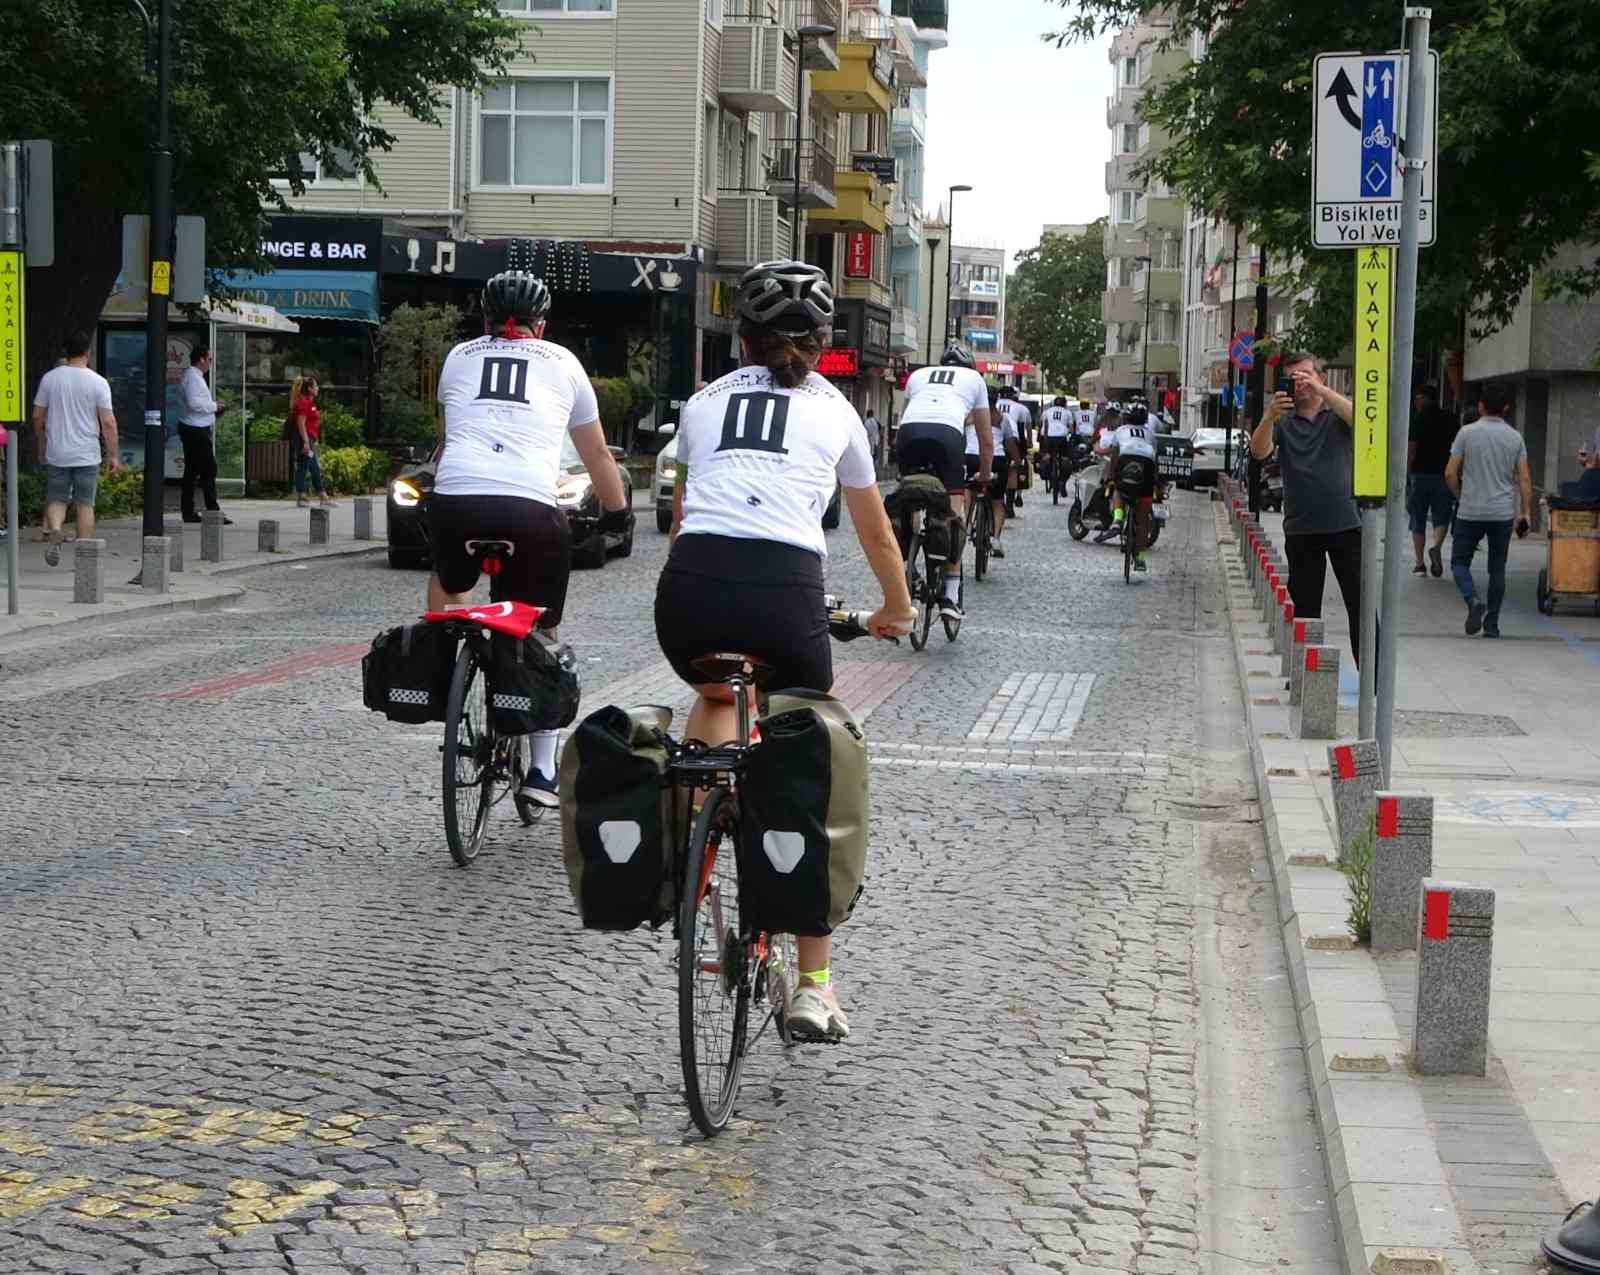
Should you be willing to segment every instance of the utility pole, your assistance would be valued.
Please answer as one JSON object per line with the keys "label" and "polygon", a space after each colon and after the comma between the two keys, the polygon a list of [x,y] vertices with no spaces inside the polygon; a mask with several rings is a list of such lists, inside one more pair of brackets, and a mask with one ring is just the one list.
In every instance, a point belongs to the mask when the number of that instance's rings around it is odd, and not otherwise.
{"label": "utility pole", "polygon": [[925,364],[932,365],[935,361],[933,357],[933,347],[932,324],[934,313],[936,256],[938,246],[943,241],[935,236],[927,239],[930,256],[928,283],[927,328],[925,339],[926,355]]}
{"label": "utility pole", "polygon": [[[1247,420],[1258,421],[1264,413],[1267,393],[1266,376],[1266,362],[1261,353],[1262,344],[1267,332],[1268,291],[1266,282],[1267,272],[1267,253],[1263,245],[1259,249],[1260,259],[1255,301],[1256,307],[1253,350],[1254,358],[1249,380],[1249,405],[1247,409]],[[1260,512],[1261,463],[1251,455],[1248,464],[1248,502],[1250,512],[1258,517]]]}
{"label": "utility pole", "polygon": [[0,279],[0,285],[7,293],[4,303],[5,316],[16,332],[15,342],[6,353],[0,375],[0,435],[4,436],[4,456],[7,580],[7,614],[19,614],[19,544],[22,532],[18,518],[18,457],[25,414],[26,394],[24,349],[26,256],[23,220],[22,145],[19,141],[0,142],[0,262],[8,279]]}
{"label": "utility pole", "polygon": [[145,371],[143,536],[158,537],[163,534],[163,487],[166,434],[165,424],[168,305],[172,281],[173,234],[171,104],[171,33],[173,0],[159,0],[156,24],[157,126],[152,152],[150,209],[147,343]]}
{"label": "utility pole", "polygon": [[[1232,446],[1237,424],[1237,409],[1234,398],[1237,370],[1230,356],[1224,448],[1224,474],[1232,475]],[[1239,244],[1240,230],[1236,223],[1234,229],[1231,274],[1231,293],[1229,317],[1229,339],[1230,350],[1237,328],[1236,323]]]}

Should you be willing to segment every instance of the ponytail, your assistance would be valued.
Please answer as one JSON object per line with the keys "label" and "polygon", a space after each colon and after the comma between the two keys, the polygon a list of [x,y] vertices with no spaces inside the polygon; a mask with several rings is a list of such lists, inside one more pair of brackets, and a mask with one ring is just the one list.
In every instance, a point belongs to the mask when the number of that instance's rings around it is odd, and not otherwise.
{"label": "ponytail", "polygon": [[802,384],[818,364],[823,346],[820,331],[797,335],[746,323],[741,327],[741,336],[745,343],[750,364],[766,367],[778,388],[792,389]]}
{"label": "ponytail", "polygon": [[294,406],[303,396],[309,377],[302,375],[295,377],[292,383],[290,394],[290,407],[292,412]]}

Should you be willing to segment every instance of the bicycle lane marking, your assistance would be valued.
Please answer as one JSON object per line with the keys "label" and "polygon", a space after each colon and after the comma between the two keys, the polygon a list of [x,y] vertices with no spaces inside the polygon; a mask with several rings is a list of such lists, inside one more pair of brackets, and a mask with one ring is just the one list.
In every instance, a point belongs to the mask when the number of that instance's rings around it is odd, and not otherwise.
{"label": "bicycle lane marking", "polygon": [[370,642],[363,642],[328,646],[265,665],[253,671],[226,675],[144,697],[153,700],[180,700],[227,697],[248,688],[284,682],[311,671],[354,663],[370,651]]}

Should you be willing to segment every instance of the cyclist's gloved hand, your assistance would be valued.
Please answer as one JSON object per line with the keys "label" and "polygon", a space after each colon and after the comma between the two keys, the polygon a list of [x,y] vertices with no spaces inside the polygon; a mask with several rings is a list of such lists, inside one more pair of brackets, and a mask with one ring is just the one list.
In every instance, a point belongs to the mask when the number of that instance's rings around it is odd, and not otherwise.
{"label": "cyclist's gloved hand", "polygon": [[597,522],[598,529],[603,532],[619,532],[626,531],[629,509],[604,510]]}

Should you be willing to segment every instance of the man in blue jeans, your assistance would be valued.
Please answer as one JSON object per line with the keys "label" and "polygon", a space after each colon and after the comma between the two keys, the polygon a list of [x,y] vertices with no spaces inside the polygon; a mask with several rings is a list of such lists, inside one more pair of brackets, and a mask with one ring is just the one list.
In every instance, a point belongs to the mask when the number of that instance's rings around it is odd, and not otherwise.
{"label": "man in blue jeans", "polygon": [[[1458,432],[1444,476],[1458,500],[1451,560],[1452,574],[1468,608],[1464,632],[1492,638],[1501,637],[1498,620],[1505,591],[1505,568],[1513,527],[1520,538],[1527,534],[1532,506],[1532,484],[1524,439],[1506,420],[1514,405],[1514,390],[1508,383],[1487,382],[1479,394],[1479,418]],[[1470,567],[1481,539],[1488,539],[1488,604],[1479,601]]]}
{"label": "man in blue jeans", "polygon": [[[1435,579],[1443,575],[1442,548],[1453,515],[1453,499],[1443,476],[1460,422],[1452,415],[1440,408],[1438,388],[1430,384],[1421,387],[1413,398],[1415,409],[1409,447],[1407,506],[1415,556],[1414,575],[1426,575],[1430,568]],[[1431,516],[1433,526],[1432,546],[1428,548],[1428,565],[1424,563],[1427,524]]]}

